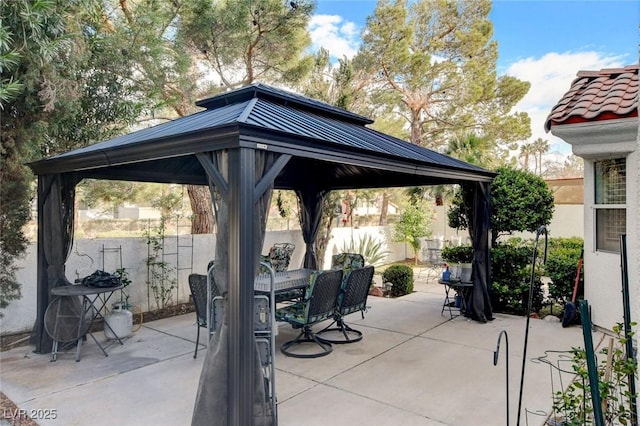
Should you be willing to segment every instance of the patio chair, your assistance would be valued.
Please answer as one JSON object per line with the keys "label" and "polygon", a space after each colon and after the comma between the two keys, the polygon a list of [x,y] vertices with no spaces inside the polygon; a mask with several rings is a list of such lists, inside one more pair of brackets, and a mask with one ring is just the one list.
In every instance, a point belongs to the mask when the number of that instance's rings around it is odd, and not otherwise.
{"label": "patio chair", "polygon": [[[200,328],[207,328],[207,275],[193,273],[188,276],[188,281],[196,313],[196,317],[197,335],[194,355],[193,359],[197,358],[200,334]],[[221,295],[211,275],[211,298]],[[211,273],[214,271],[210,268]],[[207,338],[209,334],[207,330]]]}
{"label": "patio chair", "polygon": [[[295,245],[291,243],[274,243],[268,255],[262,255],[262,262],[268,263],[272,268],[275,273],[287,271],[289,266],[292,254],[295,249]],[[291,290],[291,291],[280,293],[276,297],[276,303],[301,300],[304,294],[304,290]],[[260,269],[260,274],[269,273],[268,269],[261,264]]]}
{"label": "patio chair", "polygon": [[280,272],[285,271],[288,269],[292,254],[295,249],[295,245],[291,243],[275,243],[271,248],[269,253],[269,257],[270,263],[275,272]]}
{"label": "patio chair", "polygon": [[315,334],[319,340],[326,342],[340,344],[357,342],[362,340],[362,332],[354,329],[345,323],[344,317],[352,313],[359,311],[364,319],[364,313],[367,308],[366,304],[369,291],[374,273],[374,266],[370,265],[362,268],[353,269],[348,272],[337,299],[333,322],[328,326]]}
{"label": "patio chair", "polygon": [[365,263],[364,257],[360,254],[356,253],[340,253],[332,256],[332,260],[331,269],[341,269],[356,268],[360,268],[364,267]]}
{"label": "patio chair", "polygon": [[[300,358],[314,358],[327,355],[333,351],[331,343],[319,341],[311,329],[313,325],[332,317],[335,310],[335,302],[341,287],[343,271],[339,270],[317,271],[311,277],[303,301],[277,309],[275,313],[276,320],[286,322],[292,325],[294,329],[300,328],[301,332],[295,339],[282,343],[281,352],[288,356]],[[311,343],[320,347],[320,352],[293,352],[291,348],[303,346],[308,347],[314,345],[304,345],[307,343]]]}
{"label": "patio chair", "polygon": [[331,269],[339,269],[343,270],[343,287],[345,286],[349,271],[353,269],[362,268],[365,264],[365,260],[362,254],[356,253],[350,253],[346,252],[344,253],[339,253],[332,256],[332,260]]}
{"label": "patio chair", "polygon": [[[292,255],[295,249],[295,245],[291,243],[274,243],[270,249],[269,254],[261,256],[261,261],[268,263],[273,268],[274,272],[282,272],[287,270],[289,266]],[[260,273],[268,273],[268,271],[265,267],[261,266]]]}
{"label": "patio chair", "polygon": [[441,240],[427,239],[421,239],[421,244],[420,248],[422,264],[419,269],[417,278],[420,279],[424,272],[427,281],[430,281],[439,277],[442,272],[444,263],[441,253],[443,244]]}

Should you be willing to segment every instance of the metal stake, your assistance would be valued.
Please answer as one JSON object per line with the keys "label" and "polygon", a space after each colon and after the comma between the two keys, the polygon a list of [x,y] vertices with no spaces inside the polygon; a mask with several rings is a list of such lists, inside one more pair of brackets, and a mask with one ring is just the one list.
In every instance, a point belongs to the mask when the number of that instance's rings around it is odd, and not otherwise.
{"label": "metal stake", "polygon": [[526,315],[526,324],[524,345],[522,365],[520,386],[517,419],[517,426],[519,426],[520,422],[524,381],[526,362],[526,357],[528,341],[529,326],[533,295],[533,284],[535,277],[535,268],[537,257],[537,251],[538,241],[541,234],[544,234],[545,244],[543,263],[546,263],[547,247],[547,231],[546,226],[542,225],[537,229],[535,240],[532,261],[532,267],[531,271],[528,304]]}
{"label": "metal stake", "polygon": [[500,346],[500,342],[503,334],[505,338],[506,349],[506,422],[507,426],[509,426],[510,422],[509,411],[509,354],[508,335],[506,331],[502,330],[499,335],[497,342],[496,349],[494,352],[493,361],[493,365],[496,366],[498,361],[499,352]]}

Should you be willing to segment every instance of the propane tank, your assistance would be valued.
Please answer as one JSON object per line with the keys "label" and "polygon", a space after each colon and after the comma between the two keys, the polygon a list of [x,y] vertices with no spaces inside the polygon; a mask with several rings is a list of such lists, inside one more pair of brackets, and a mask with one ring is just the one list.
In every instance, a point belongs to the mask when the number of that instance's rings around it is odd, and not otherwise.
{"label": "propane tank", "polygon": [[117,302],[112,304],[112,309],[109,314],[106,315],[105,320],[109,327],[105,326],[104,331],[105,337],[110,340],[113,340],[118,338],[123,338],[131,336],[133,327],[133,313],[127,310],[124,302]]}

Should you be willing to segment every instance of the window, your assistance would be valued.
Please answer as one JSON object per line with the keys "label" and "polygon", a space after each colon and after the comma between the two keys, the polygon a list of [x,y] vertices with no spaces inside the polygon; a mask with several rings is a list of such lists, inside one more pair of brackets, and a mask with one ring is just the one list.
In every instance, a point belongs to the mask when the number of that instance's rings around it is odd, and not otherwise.
{"label": "window", "polygon": [[615,252],[620,252],[620,235],[626,233],[626,160],[623,158],[595,161],[595,216],[596,250]]}

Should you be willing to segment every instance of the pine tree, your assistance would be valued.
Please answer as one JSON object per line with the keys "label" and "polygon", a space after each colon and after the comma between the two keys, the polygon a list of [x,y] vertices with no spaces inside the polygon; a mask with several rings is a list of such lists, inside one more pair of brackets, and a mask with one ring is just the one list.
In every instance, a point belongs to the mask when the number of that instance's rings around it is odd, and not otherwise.
{"label": "pine tree", "polygon": [[531,85],[508,76],[498,77],[496,71],[497,43],[492,40],[493,27],[489,19],[491,1],[485,0],[452,2],[445,0],[419,0],[412,2],[405,0],[381,0],[376,7],[374,15],[368,18],[361,49],[354,61],[356,68],[366,70],[376,79],[370,88],[374,101],[383,109],[379,112],[402,116],[411,128],[411,143],[432,148],[442,148],[451,135],[460,132],[473,132],[492,141],[506,143],[530,136],[530,121],[526,113],[511,113],[512,108],[526,93]]}

